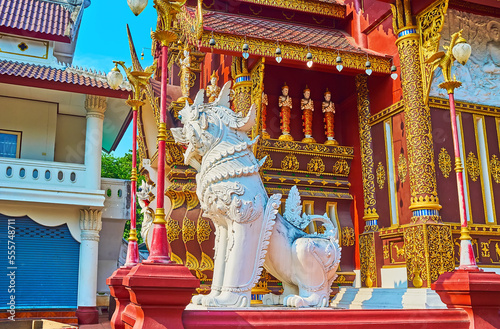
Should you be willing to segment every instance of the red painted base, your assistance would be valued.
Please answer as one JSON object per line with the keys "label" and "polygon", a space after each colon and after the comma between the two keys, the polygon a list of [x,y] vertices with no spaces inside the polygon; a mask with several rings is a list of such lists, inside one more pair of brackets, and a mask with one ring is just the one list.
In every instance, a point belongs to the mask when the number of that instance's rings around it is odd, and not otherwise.
{"label": "red painted base", "polygon": [[78,319],[78,323],[79,325],[86,324],[98,324],[99,322],[99,315],[96,307],[87,307],[79,306],[76,312],[76,315]]}
{"label": "red painted base", "polygon": [[447,309],[435,310],[431,309],[405,310],[353,310],[331,309],[282,309],[256,310],[245,309],[240,311],[232,310],[225,311],[215,310],[204,311],[192,310],[185,311],[183,315],[184,329],[234,328],[271,329],[291,328],[302,329],[329,329],[333,328],[352,329],[370,329],[374,328],[381,329],[441,329],[445,328],[462,329],[469,329],[469,320],[466,312],[462,310],[451,310]]}
{"label": "red painted base", "polygon": [[116,329],[123,329],[125,328],[121,318],[121,316],[126,306],[129,304],[130,300],[129,293],[123,285],[123,279],[130,271],[132,267],[121,267],[116,270],[106,281],[106,283],[109,287],[111,296],[115,299],[116,303],[116,307],[111,320],[111,328]]}
{"label": "red painted base", "polygon": [[470,329],[487,329],[500,328],[500,318],[499,314],[500,308],[500,276],[492,272],[484,272],[481,270],[470,271],[464,270],[457,270],[455,271],[442,274],[432,286],[432,287],[438,294],[443,302],[450,308],[460,308],[465,310],[469,316],[470,320]]}
{"label": "red painted base", "polygon": [[198,279],[193,276],[187,267],[173,263],[171,264],[149,263],[141,263],[132,268],[130,272],[123,280],[124,285],[130,293],[130,303],[123,312],[122,319],[126,328],[141,329],[183,329],[182,318],[182,314],[185,308],[189,303],[193,294],[200,284]]}

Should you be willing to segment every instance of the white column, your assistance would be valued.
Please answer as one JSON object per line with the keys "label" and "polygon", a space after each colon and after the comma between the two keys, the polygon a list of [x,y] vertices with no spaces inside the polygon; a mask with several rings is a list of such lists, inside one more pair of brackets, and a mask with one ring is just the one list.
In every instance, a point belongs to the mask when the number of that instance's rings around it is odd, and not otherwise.
{"label": "white column", "polygon": [[85,209],[80,209],[80,216],[81,239],[80,252],[79,273],[78,282],[78,307],[96,307],[97,280],[98,254],[99,232],[102,227],[101,214],[102,214],[101,210]]}
{"label": "white column", "polygon": [[91,95],[86,95],[85,108],[87,111],[85,153],[86,176],[87,188],[97,190],[101,188],[100,179],[101,181],[101,157],[102,147],[103,127],[104,113],[107,106],[106,101],[106,97]]}

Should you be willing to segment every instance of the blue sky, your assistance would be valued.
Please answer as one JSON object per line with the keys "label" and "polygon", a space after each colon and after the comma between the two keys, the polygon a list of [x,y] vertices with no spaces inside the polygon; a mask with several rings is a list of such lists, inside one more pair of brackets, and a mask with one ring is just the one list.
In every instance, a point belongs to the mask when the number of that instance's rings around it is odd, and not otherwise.
{"label": "blue sky", "polygon": [[[139,56],[143,48],[151,48],[150,31],[156,27],[156,11],[153,7],[153,1],[149,0],[147,7],[137,18],[129,8],[126,0],[92,0],[91,5],[85,9],[80,27],[73,63],[78,66],[95,69],[107,73],[114,67],[113,60],[124,60],[127,66],[132,66],[125,24],[129,24],[135,46]],[[131,125],[113,154],[120,156],[131,149],[132,141]],[[144,49],[145,58],[141,62],[144,67],[152,64],[151,49]]]}

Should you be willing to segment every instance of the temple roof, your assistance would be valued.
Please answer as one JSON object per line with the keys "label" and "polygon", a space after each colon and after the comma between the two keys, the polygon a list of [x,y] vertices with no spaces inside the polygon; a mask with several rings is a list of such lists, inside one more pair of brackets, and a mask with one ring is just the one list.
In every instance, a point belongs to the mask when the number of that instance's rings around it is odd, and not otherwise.
{"label": "temple roof", "polygon": [[204,17],[204,25],[205,29],[221,33],[244,36],[297,44],[307,46],[317,47],[329,49],[342,50],[359,53],[365,53],[354,44],[354,40],[343,32],[338,30],[332,30],[289,23],[288,24],[278,21],[266,19],[259,19],[217,12],[208,12]]}
{"label": "temple roof", "polygon": [[309,46],[315,62],[328,65],[336,65],[335,60],[338,54],[341,55],[344,67],[365,70],[365,60],[369,59],[372,65],[372,71],[390,73],[390,59],[383,54],[376,53],[370,50],[359,47],[352,38],[344,32],[339,30],[295,24],[291,22],[275,21],[263,18],[258,18],[213,11],[204,11],[202,29],[197,22],[195,9],[186,7],[180,18],[182,29],[193,44],[199,44],[197,39],[201,38],[201,48],[211,48],[208,41],[213,37],[217,44],[212,48],[227,52],[241,52],[243,43],[247,42],[250,48],[249,53],[258,56],[274,57],[278,41],[282,52],[282,58],[306,62],[305,56]]}
{"label": "temple roof", "polygon": [[72,11],[60,4],[46,1],[36,0],[0,0],[0,32],[19,34],[16,30],[28,31],[33,33],[23,33],[24,36],[37,37],[66,42],[70,42],[74,34],[73,28],[75,17],[72,17]]}
{"label": "temple roof", "polygon": [[[130,88],[124,88],[122,84],[118,90],[113,89],[108,85],[106,76],[104,74],[73,67],[59,68],[5,60],[0,60],[0,82],[18,84],[24,84],[14,80],[14,78],[20,78],[26,80],[39,81],[38,87],[43,88],[66,90],[73,92],[101,95],[119,98],[125,98],[129,95]],[[62,88],[55,88],[47,83],[58,83]],[[64,88],[64,86],[72,85],[78,88]],[[91,89],[95,90],[92,93]]]}

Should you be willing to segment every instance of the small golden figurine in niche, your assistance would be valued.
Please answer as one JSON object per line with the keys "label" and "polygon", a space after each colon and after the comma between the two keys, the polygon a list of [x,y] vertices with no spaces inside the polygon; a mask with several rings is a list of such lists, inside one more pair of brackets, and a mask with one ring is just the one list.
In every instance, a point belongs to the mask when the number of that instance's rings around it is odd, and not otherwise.
{"label": "small golden figurine in niche", "polygon": [[308,143],[316,143],[312,135],[312,124],[314,107],[314,103],[310,96],[310,89],[306,86],[303,92],[304,97],[301,101],[301,109],[303,113],[302,117],[303,123],[303,130],[305,137],[301,142]]}
{"label": "small golden figurine in niche", "polygon": [[338,143],[334,137],[334,122],[335,106],[331,99],[331,93],[327,88],[324,94],[324,100],[322,103],[322,111],[324,114],[325,132],[327,139],[325,142],[325,145],[338,145]]}
{"label": "small golden figurine in niche", "polygon": [[279,138],[279,140],[289,141],[293,141],[293,137],[290,134],[290,114],[292,107],[292,99],[289,95],[289,88],[285,83],[282,89],[282,94],[279,98],[279,105],[281,109],[280,113],[281,121],[281,127],[282,134]]}
{"label": "small golden figurine in niche", "polygon": [[217,85],[218,81],[218,78],[215,71],[214,70],[210,80],[210,85],[207,86],[206,91],[206,95],[208,96],[208,100],[210,103],[215,101],[219,95],[221,88]]}

